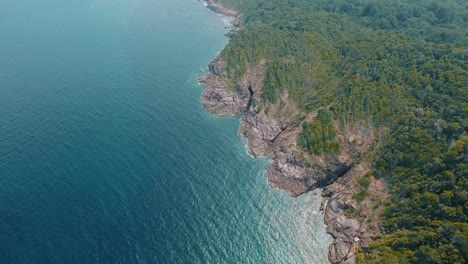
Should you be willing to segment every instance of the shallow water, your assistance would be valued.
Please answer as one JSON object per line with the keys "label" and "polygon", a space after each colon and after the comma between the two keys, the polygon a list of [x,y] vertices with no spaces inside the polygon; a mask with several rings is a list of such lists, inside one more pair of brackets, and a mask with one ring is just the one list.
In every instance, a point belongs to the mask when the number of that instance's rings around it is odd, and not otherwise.
{"label": "shallow water", "polygon": [[317,213],[321,198],[309,194],[294,200],[285,192],[269,188],[265,173],[269,161],[258,161],[249,157],[241,140],[237,137],[239,126],[238,117],[216,118],[201,108],[200,97],[203,87],[197,86],[196,78],[206,73],[206,66],[227,42],[224,25],[220,18],[195,0],[42,0],[0,1],[0,170],[0,255],[5,263],[325,263],[327,247],[331,240],[325,232],[321,213]]}

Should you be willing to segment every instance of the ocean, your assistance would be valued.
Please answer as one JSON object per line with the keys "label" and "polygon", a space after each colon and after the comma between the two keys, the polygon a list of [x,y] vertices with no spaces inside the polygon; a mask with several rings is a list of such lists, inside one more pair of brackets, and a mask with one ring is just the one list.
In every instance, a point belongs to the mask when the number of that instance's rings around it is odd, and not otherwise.
{"label": "ocean", "polygon": [[332,240],[325,232],[319,194],[310,193],[294,199],[286,192],[268,187],[266,172],[270,160],[256,160],[249,156],[242,140],[238,137],[239,117],[214,117],[201,107],[202,86],[197,85],[197,78],[207,74],[207,65],[227,43],[225,26],[220,16],[210,11],[198,0],[17,0],[0,1],[0,263],[327,263],[327,249]]}

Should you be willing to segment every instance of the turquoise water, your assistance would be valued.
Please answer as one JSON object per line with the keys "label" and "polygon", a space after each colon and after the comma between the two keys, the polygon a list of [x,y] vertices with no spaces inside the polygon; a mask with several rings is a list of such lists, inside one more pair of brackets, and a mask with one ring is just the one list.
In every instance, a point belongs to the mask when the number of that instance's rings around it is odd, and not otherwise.
{"label": "turquoise water", "polygon": [[248,156],[241,139],[237,137],[239,126],[238,117],[220,118],[212,116],[201,108],[200,97],[203,87],[197,86],[196,78],[204,74],[206,66],[227,42],[224,26],[220,17],[204,8],[201,2],[194,0],[19,0],[0,2],[0,252],[1,263],[324,263],[330,238],[325,233],[321,214],[316,212],[321,200],[311,193],[295,200],[284,192],[269,188],[265,173],[269,161],[257,161]]}

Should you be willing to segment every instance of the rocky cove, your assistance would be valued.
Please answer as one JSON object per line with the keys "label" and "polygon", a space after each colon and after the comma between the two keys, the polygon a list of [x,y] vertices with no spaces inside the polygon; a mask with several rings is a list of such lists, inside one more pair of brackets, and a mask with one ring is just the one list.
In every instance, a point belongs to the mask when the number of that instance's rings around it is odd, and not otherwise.
{"label": "rocky cove", "polygon": [[[281,104],[264,103],[260,97],[265,79],[265,58],[254,68],[250,68],[236,83],[228,77],[225,61],[219,56],[208,65],[209,73],[199,81],[207,86],[202,95],[202,106],[211,113],[218,116],[227,116],[242,115],[241,120],[240,136],[246,138],[249,153],[256,158],[272,156],[272,163],[268,171],[268,178],[271,186],[288,191],[294,197],[319,188],[322,192],[323,201],[321,208],[324,212],[324,222],[327,227],[327,232],[335,239],[329,247],[328,258],[331,263],[357,263],[356,252],[360,246],[364,248],[381,233],[377,218],[380,209],[367,199],[358,203],[352,198],[361,190],[356,182],[366,174],[368,169],[358,161],[372,151],[373,144],[382,136],[375,134],[373,128],[366,125],[340,128],[338,123],[333,124],[339,130],[338,141],[343,150],[337,157],[329,158],[311,155],[300,148],[297,143],[298,134],[302,131],[302,122],[312,122],[317,116],[317,111],[307,114],[300,111],[286,92],[281,95]],[[213,0],[207,0],[207,7],[220,14],[233,17],[232,27],[227,36],[232,37],[242,30],[242,16],[234,9],[228,8]],[[385,184],[371,177],[370,195],[375,196],[385,194]]]}

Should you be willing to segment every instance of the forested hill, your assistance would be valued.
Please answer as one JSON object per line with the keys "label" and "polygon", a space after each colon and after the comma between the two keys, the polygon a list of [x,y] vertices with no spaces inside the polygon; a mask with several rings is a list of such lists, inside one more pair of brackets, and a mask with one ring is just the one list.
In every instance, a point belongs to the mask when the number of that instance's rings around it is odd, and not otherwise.
{"label": "forested hill", "polygon": [[[286,91],[301,112],[310,113],[319,110],[329,120],[348,125],[367,122],[376,130],[385,129],[384,141],[369,158],[372,170],[368,174],[386,181],[391,198],[386,201],[382,221],[383,234],[367,247],[360,249],[359,261],[363,263],[468,263],[468,125],[468,1],[460,0],[386,0],[221,0],[224,4],[234,7],[242,13],[245,27],[239,34],[233,37],[220,56],[227,64],[228,77],[235,83],[251,68],[265,62],[265,79],[261,97],[265,105],[278,103]],[[318,121],[310,123],[304,122],[302,131],[297,140],[304,150],[312,154],[333,155],[341,151],[334,141],[335,132]],[[364,184],[358,200],[368,195]]]}

